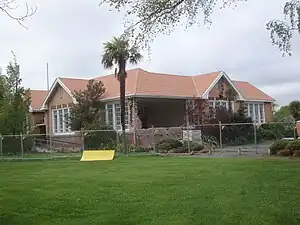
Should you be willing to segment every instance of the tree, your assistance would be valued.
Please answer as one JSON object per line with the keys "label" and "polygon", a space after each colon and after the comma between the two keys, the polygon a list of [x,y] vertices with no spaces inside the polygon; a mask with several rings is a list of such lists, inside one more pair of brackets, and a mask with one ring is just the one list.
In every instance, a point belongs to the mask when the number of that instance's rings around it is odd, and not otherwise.
{"label": "tree", "polygon": [[139,54],[139,49],[135,46],[130,46],[129,40],[122,37],[114,37],[112,41],[107,41],[109,42],[104,43],[104,52],[101,63],[103,64],[104,68],[113,68],[115,65],[115,75],[120,83],[120,96],[121,118],[122,134],[123,138],[124,150],[125,155],[127,153],[125,135],[125,87],[126,85],[125,80],[127,75],[126,68],[127,63],[133,64],[137,64],[142,58],[141,52]]}
{"label": "tree", "polygon": [[273,20],[268,23],[267,25],[267,29],[270,30],[270,33],[272,44],[277,45],[281,51],[285,54],[291,55],[291,50],[292,46],[291,41],[294,33],[300,32],[300,1],[298,0],[291,0],[287,2],[286,3],[284,7],[283,12],[283,13],[285,17],[284,21],[277,20]]}
{"label": "tree", "polygon": [[295,121],[296,119],[296,121],[300,120],[300,101],[293,101],[289,103],[289,110]]}
{"label": "tree", "polygon": [[19,23],[19,24],[25,28],[26,28],[24,24],[23,23],[24,21],[36,13],[37,9],[36,7],[34,8],[30,7],[26,0],[25,3],[25,13],[22,14],[24,15],[18,16],[13,15],[12,11],[16,9],[17,9],[17,5],[16,0],[0,0],[0,11],[1,11],[9,17]]}
{"label": "tree", "polygon": [[280,110],[275,111],[273,115],[273,118],[275,122],[282,122],[291,121],[291,118],[293,121],[293,118],[290,112],[289,107],[288,105],[284,105],[286,106],[282,106],[278,109]]}
{"label": "tree", "polygon": [[[228,7],[237,7],[238,3],[248,1],[246,0],[192,0],[188,1],[180,0],[159,0],[161,1],[147,0],[141,1],[137,0],[131,1],[125,0],[102,0],[100,4],[106,3],[110,6],[119,10],[124,7],[126,12],[125,20],[126,24],[125,34],[129,37],[134,39],[136,43],[140,44],[144,47],[150,48],[151,41],[159,34],[170,34],[177,25],[184,25],[188,28],[195,24],[211,24],[210,16],[219,5],[221,9]],[[285,5],[283,12],[286,17],[285,21],[273,20],[267,24],[267,30],[269,30],[272,43],[278,46],[281,51],[290,55],[291,47],[291,41],[293,32],[300,31],[300,5],[299,0],[289,0]],[[185,20],[185,24],[181,23]]]}
{"label": "tree", "polygon": [[28,127],[27,121],[30,102],[30,94],[29,89],[25,89],[21,84],[22,80],[20,77],[20,67],[17,62],[15,55],[14,54],[14,59],[7,67],[7,72],[6,76],[2,76],[0,82],[1,91],[0,108],[0,120],[1,128],[0,132],[14,134],[12,135],[28,132]]}
{"label": "tree", "polygon": [[100,129],[104,125],[104,121],[102,112],[104,112],[104,105],[101,101],[102,96],[105,92],[105,87],[101,81],[89,80],[87,86],[86,90],[78,90],[74,91],[73,95],[77,103],[71,109],[70,117],[66,119],[70,124],[72,130],[79,130],[83,129],[85,130],[96,129]]}

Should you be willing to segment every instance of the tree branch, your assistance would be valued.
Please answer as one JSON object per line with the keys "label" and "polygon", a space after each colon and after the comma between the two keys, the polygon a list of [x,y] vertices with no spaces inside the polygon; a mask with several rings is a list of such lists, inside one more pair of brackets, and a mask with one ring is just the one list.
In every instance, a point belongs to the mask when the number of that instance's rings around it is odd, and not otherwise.
{"label": "tree branch", "polygon": [[23,22],[30,17],[36,13],[37,9],[37,7],[33,8],[29,6],[27,2],[25,2],[25,5],[26,11],[23,15],[19,16],[15,16],[10,12],[17,9],[16,0],[0,0],[0,11],[1,11],[9,17],[17,22],[18,24],[27,29]]}

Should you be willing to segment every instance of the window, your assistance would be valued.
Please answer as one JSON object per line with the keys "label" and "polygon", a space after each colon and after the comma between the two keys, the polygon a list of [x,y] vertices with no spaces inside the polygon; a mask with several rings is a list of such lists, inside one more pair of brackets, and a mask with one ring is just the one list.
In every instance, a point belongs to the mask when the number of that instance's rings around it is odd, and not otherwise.
{"label": "window", "polygon": [[257,124],[264,123],[265,123],[265,119],[264,104],[258,103],[246,103],[245,106],[246,110],[245,111],[245,115],[251,118],[254,123],[259,123]]}
{"label": "window", "polygon": [[53,116],[52,120],[53,128],[53,133],[67,133],[71,131],[70,127],[68,123],[68,119],[70,112],[70,108],[62,108],[60,109],[56,109],[52,110],[52,114]]}
{"label": "window", "polygon": [[59,133],[63,133],[64,132],[63,127],[63,118],[64,120],[63,114],[63,110],[61,109],[58,110],[59,120]]}
{"label": "window", "polygon": [[[113,104],[107,104],[106,107],[106,120],[107,124],[111,126],[115,129],[120,130],[121,128],[121,108],[119,103],[115,103]],[[129,104],[125,103],[125,125],[127,130],[128,128],[129,121],[128,110],[128,105]]]}
{"label": "window", "polygon": [[[208,102],[210,109],[211,107],[213,108],[217,108],[222,107],[228,109],[229,109],[229,101],[223,100],[211,100]],[[234,103],[235,102],[231,101],[231,108],[233,111],[234,107]]]}
{"label": "window", "polygon": [[58,132],[58,121],[57,110],[53,110],[53,124],[52,122],[53,126],[53,132],[56,133]]}
{"label": "window", "polygon": [[254,119],[255,117],[254,122],[256,123],[260,123],[260,117],[258,107],[259,105],[258,104],[254,104],[255,114],[255,115]]}
{"label": "window", "polygon": [[262,115],[260,119],[260,123],[264,123],[265,121],[264,109],[264,105],[263,104],[259,104],[259,111],[260,115]]}
{"label": "window", "polygon": [[121,111],[120,104],[115,104],[115,116],[116,120],[115,118],[116,123],[115,128],[116,126],[119,130],[119,127],[121,127]]}
{"label": "window", "polygon": [[107,104],[107,109],[106,107],[107,111],[107,124],[108,126],[113,127],[113,104]]}

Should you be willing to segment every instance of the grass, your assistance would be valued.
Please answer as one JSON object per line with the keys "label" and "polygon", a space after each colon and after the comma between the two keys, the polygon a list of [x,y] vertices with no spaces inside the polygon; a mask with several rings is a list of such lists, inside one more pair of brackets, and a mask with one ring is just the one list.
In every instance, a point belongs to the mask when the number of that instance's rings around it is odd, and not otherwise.
{"label": "grass", "polygon": [[300,180],[300,162],[286,159],[247,159],[243,158],[229,159],[212,159],[140,156],[142,157],[118,157],[115,161],[97,162],[79,162],[75,160],[70,160],[22,162],[0,162],[0,225],[42,225],[123,224],[161,225],[210,224],[235,224],[239,225],[250,224],[268,224],[272,225],[281,224],[285,225],[300,224],[300,194],[299,190]]}

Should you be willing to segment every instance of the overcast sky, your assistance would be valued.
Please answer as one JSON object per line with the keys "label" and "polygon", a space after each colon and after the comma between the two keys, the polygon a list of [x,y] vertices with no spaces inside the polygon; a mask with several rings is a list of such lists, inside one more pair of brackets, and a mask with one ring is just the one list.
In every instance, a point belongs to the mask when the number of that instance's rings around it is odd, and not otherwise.
{"label": "overcast sky", "polygon": [[[179,28],[169,36],[160,36],[156,38],[152,46],[151,60],[146,59],[137,66],[148,71],[170,73],[185,75],[193,75],[220,70],[224,70],[232,79],[249,81],[276,99],[279,104],[284,104],[295,99],[300,100],[300,35],[296,34],[293,41],[293,57],[283,57],[276,47],[271,45],[268,32],[265,28],[268,20],[282,18],[282,9],[286,0],[249,0],[245,3],[241,3],[235,10],[229,9],[215,12],[212,17],[212,24],[210,28],[197,26],[185,31],[183,27]],[[38,5],[38,12],[24,24],[30,29],[25,29],[0,12],[0,66],[5,67],[12,58],[11,50],[14,51],[20,64],[24,86],[34,89],[46,89],[46,62],[49,62],[50,83],[58,76],[79,77],[94,77],[103,75],[109,72],[104,70],[100,63],[102,51],[102,43],[108,40],[113,36],[121,34],[123,29],[122,14],[114,11],[109,11],[108,7],[98,7],[99,0],[32,0],[30,5]]]}

